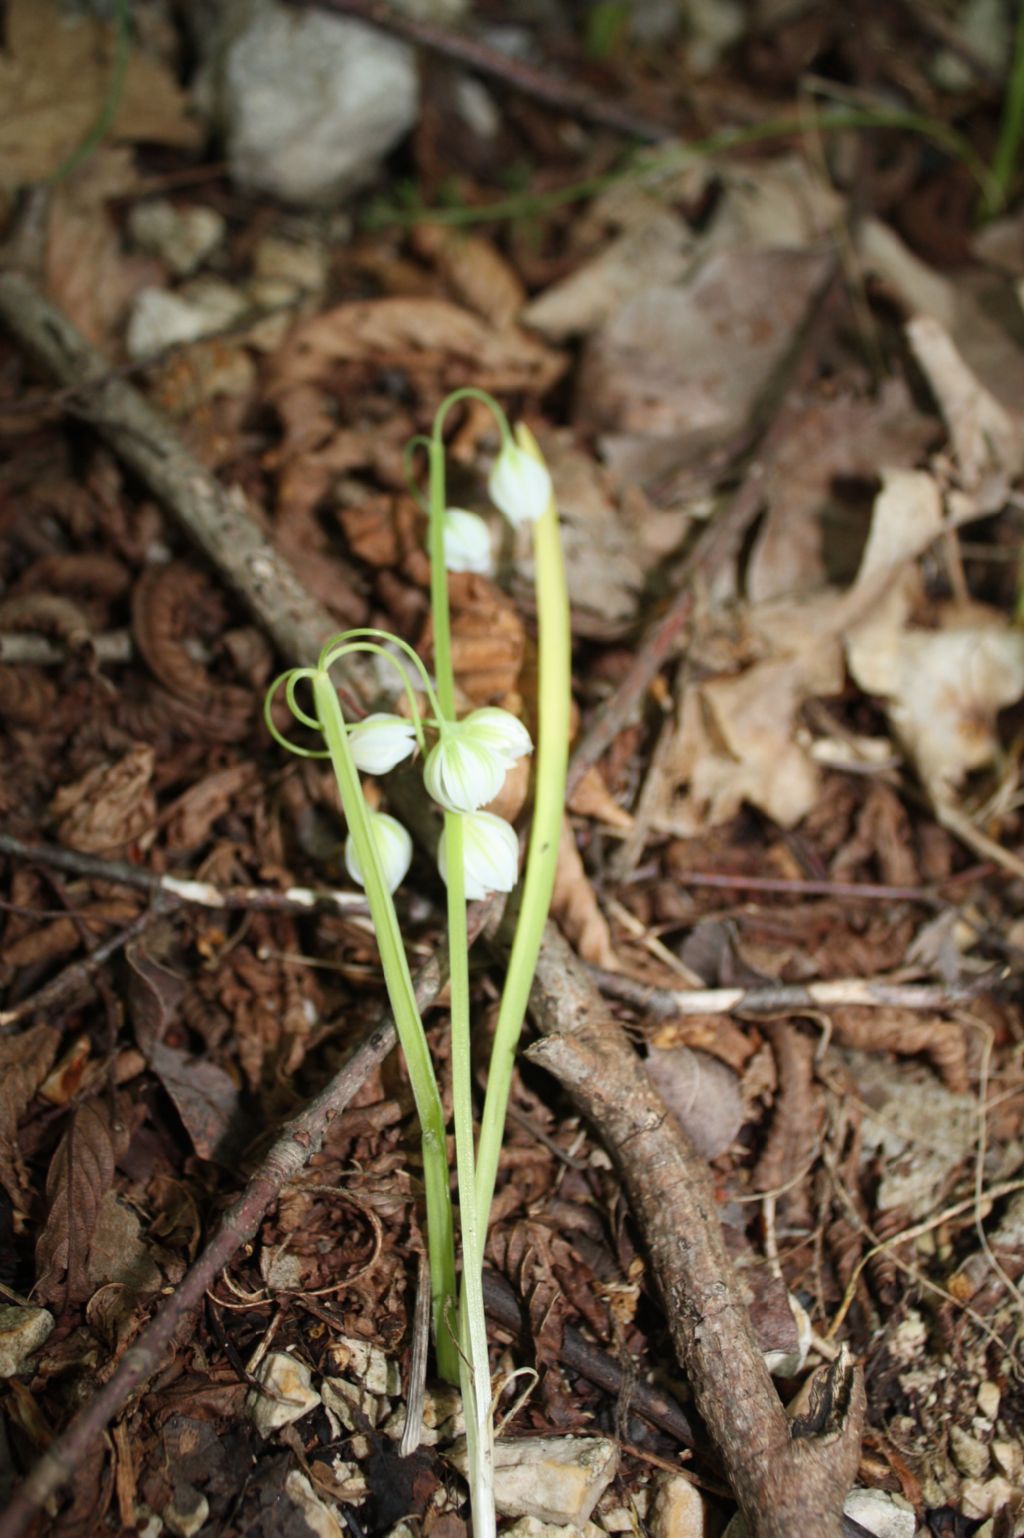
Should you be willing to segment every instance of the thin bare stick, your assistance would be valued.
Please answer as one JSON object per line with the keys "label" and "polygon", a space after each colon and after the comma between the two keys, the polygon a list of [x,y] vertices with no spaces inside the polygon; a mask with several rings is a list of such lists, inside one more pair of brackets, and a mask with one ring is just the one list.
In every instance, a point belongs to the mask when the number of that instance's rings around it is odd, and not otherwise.
{"label": "thin bare stick", "polygon": [[655,143],[668,139],[674,131],[671,125],[662,124],[560,75],[541,70],[478,39],[397,10],[382,0],[312,0],[314,6],[355,18],[495,79],[511,90],[544,103],[561,114],[574,116],[640,140]]}
{"label": "thin bare stick", "polygon": [[917,886],[864,882],[848,882],[824,879],[770,877],[736,873],[687,871],[682,879],[685,886],[783,895],[832,897],[843,900],[908,901],[930,906],[943,906],[943,894],[948,887],[969,884],[992,875],[995,868],[992,862],[973,866],[934,883]]}
{"label": "thin bare stick", "polygon": [[[158,1367],[181,1326],[241,1246],[253,1237],[269,1206],[320,1149],[330,1125],[393,1048],[396,1039],[392,1017],[386,1010],[350,1057],[315,1098],[283,1130],[177,1289],[165,1300],[138,1339],[123,1356],[113,1376],[77,1414],[39,1460],[0,1516],[0,1538],[21,1538],[40,1509],[74,1475],[88,1449]],[[447,951],[435,953],[416,976],[416,994],[421,1010],[438,996],[447,978]]]}
{"label": "thin bare stick", "polygon": [[553,929],[544,945],[531,1002],[535,1018],[545,1038],[528,1049],[527,1056],[553,1074],[597,1131],[619,1171],[663,1297],[676,1353],[693,1387],[696,1404],[715,1443],[752,1538],[791,1538],[799,1532],[838,1538],[843,1531],[842,1507],[858,1465],[865,1399],[862,1376],[845,1351],[814,1380],[811,1415],[788,1420],[756,1342],[715,1213],[715,1198],[706,1166],[664,1106],[626,1037],[610,1018],[582,963]]}
{"label": "thin bare stick", "polygon": [[994,989],[1007,975],[1001,966],[963,985],[903,984],[867,978],[852,978],[793,984],[771,984],[752,988],[666,989],[639,983],[625,976],[593,966],[587,967],[602,993],[660,1017],[807,1009],[824,1009],[851,1006],[886,1007],[937,1011],[960,1005]]}
{"label": "thin bare stick", "polygon": [[10,835],[0,833],[0,853],[61,870],[70,874],[121,884],[181,903],[189,903],[210,909],[302,913],[320,909],[352,915],[366,915],[368,910],[365,898],[359,893],[328,889],[290,888],[280,892],[270,888],[235,886],[220,888],[208,882],[155,873],[126,862],[108,860],[57,846],[26,843]]}

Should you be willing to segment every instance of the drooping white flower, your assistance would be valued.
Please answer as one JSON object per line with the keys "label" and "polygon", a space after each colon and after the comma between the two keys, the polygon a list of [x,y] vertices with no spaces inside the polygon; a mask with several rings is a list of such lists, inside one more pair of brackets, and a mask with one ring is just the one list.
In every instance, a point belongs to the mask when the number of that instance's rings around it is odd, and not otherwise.
{"label": "drooping white flower", "polygon": [[416,748],[416,737],[414,725],[410,720],[394,714],[379,712],[369,715],[349,729],[348,741],[356,767],[363,773],[378,775],[386,773],[410,756]]}
{"label": "drooping white flower", "polygon": [[462,727],[471,731],[473,740],[487,747],[506,761],[506,767],[511,767],[518,759],[531,753],[533,745],[528,731],[524,724],[511,713],[498,707],[484,707],[474,710],[461,721]]}
{"label": "drooping white flower", "polygon": [[[519,871],[519,852],[517,835],[509,823],[491,813],[475,811],[463,815],[463,859],[466,900],[478,900],[493,892],[509,892],[515,886]],[[442,879],[447,883],[446,839],[442,838],[439,849],[438,867]]]}
{"label": "drooping white flower", "polygon": [[488,482],[489,493],[494,503],[515,527],[528,522],[536,522],[546,511],[552,495],[551,477],[545,465],[511,439],[506,439],[492,469]]}
{"label": "drooping white flower", "polygon": [[467,510],[453,507],[446,510],[443,516],[443,531],[445,566],[451,572],[466,572],[489,575],[493,569],[491,534],[485,520],[477,514]]}
{"label": "drooping white flower", "polygon": [[[412,840],[409,833],[396,819],[385,813],[369,812],[370,824],[386,883],[390,891],[394,892],[405,876],[411,863],[413,850]],[[357,854],[353,837],[350,832],[345,845],[345,862],[349,875],[359,885],[365,887],[364,875]]]}
{"label": "drooping white flower", "polygon": [[509,764],[485,742],[476,741],[468,721],[443,724],[441,738],[428,754],[424,770],[424,782],[431,797],[449,812],[471,812],[493,799],[501,788]]}

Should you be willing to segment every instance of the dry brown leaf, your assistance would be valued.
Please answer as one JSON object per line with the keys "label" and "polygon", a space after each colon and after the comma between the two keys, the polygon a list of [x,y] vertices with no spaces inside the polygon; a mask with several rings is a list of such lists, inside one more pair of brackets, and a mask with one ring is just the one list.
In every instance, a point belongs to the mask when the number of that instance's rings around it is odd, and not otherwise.
{"label": "dry brown leaf", "polygon": [[437,225],[418,225],[413,232],[413,243],[419,254],[433,261],[458,299],[500,331],[511,326],[525,303],[526,293],[518,274],[491,242],[479,236]]}
{"label": "dry brown leaf", "polygon": [[[0,186],[14,187],[48,179],[87,137],[108,100],[116,50],[115,30],[91,16],[73,13],[49,0],[9,0],[5,15],[6,50],[0,57],[0,99],[5,104],[0,124]],[[188,116],[188,100],[163,65],[134,49],[129,53],[118,109],[107,138],[117,141],[150,141],[190,147],[200,142],[199,128]]]}
{"label": "dry brown leaf", "polygon": [[838,477],[873,479],[881,466],[914,462],[936,432],[937,424],[915,411],[908,390],[901,381],[890,381],[874,401],[841,396],[810,401],[765,465],[764,493],[768,509],[755,541],[746,573],[746,592],[752,602],[761,603],[777,598],[792,598],[823,586],[826,576],[820,519],[832,482]]}
{"label": "dry brown leaf", "polygon": [[621,478],[645,481],[682,463],[689,454],[724,442],[744,428],[759,397],[789,347],[826,270],[829,258],[817,251],[739,249],[714,253],[684,286],[652,286],[628,300],[589,341],[580,373],[576,410],[577,421],[586,429],[600,431],[606,461]]}
{"label": "dry brown leaf", "polygon": [[89,1247],[104,1197],[112,1185],[116,1159],[127,1143],[127,1129],[120,1121],[115,1132],[109,1102],[97,1098],[78,1107],[72,1114],[71,1121],[52,1158],[46,1181],[47,1221],[36,1245],[36,1260],[39,1271],[36,1294],[47,1301],[61,1299],[69,1303],[81,1301],[90,1290],[87,1274]]}
{"label": "dry brown leaf", "polygon": [[457,388],[470,372],[476,383],[494,392],[546,392],[564,371],[566,360],[535,340],[518,333],[499,333],[464,308],[444,300],[424,298],[390,298],[346,303],[298,325],[272,362],[270,388],[272,395],[327,378],[334,365],[360,363],[403,368],[413,374],[440,375],[441,382]]}
{"label": "dry brown leaf", "polygon": [[561,342],[574,335],[588,334],[609,317],[629,297],[650,287],[674,283],[683,277],[691,255],[692,238],[686,221],[657,204],[643,220],[613,240],[599,253],[534,298],[523,312],[522,320],[550,340]]}
{"label": "dry brown leaf", "polygon": [[968,367],[948,333],[931,316],[919,315],[909,322],[906,329],[910,344],[930,384],[945,418],[963,480],[969,489],[977,487],[987,472],[1015,476],[1024,462],[1024,417],[1010,412]]}
{"label": "dry brown leaf", "polygon": [[663,1100],[701,1156],[710,1161],[727,1150],[737,1136],[746,1118],[746,1113],[737,1073],[715,1056],[683,1046],[667,1049],[652,1048],[648,1053],[645,1066]]}
{"label": "dry brown leaf", "polygon": [[621,829],[632,828],[634,820],[631,814],[614,800],[597,766],[589,766],[578,782],[567,801],[568,809],[574,814],[587,817]]}
{"label": "dry brown leaf", "polygon": [[173,1102],[197,1154],[204,1159],[218,1159],[229,1166],[242,1150],[237,1145],[240,1092],[230,1076],[215,1063],[195,1057],[157,1041],[148,1048],[149,1063]]}
{"label": "dry brown leaf", "polygon": [[970,1088],[965,1030],[958,1022],[899,1008],[874,1008],[847,1006],[831,1012],[834,1042],[839,1045],[867,1052],[890,1052],[900,1056],[922,1055],[928,1058],[948,1089],[955,1093],[968,1093]]}
{"label": "dry brown leaf", "polygon": [[58,789],[49,809],[58,822],[57,837],[65,846],[87,853],[105,853],[133,842],[153,826],[156,818],[156,802],[151,786],[155,763],[155,751],[148,744],[138,744],[115,763],[97,765],[76,781]]}
{"label": "dry brown leaf", "polygon": [[551,902],[551,913],[566,937],[583,960],[609,970],[619,970],[619,964],[612,941],[610,928],[599,906],[591,884],[585,872],[570,822],[566,818],[562,827],[554,887]]}
{"label": "dry brown leaf", "polygon": [[60,183],[51,197],[45,256],[46,289],[50,298],[91,342],[104,343],[116,331],[141,287],[160,281],[160,265],[147,258],[125,254],[120,232],[108,209],[110,200],[133,191],[138,183],[129,149],[103,148],[96,152],[75,176]]}
{"label": "dry brown leaf", "polygon": [[16,1206],[23,1200],[27,1186],[27,1176],[17,1141],[18,1122],[46,1077],[54,1058],[60,1038],[59,1032],[44,1024],[38,1024],[14,1037],[0,1038],[0,1181]]}
{"label": "dry brown leaf", "polygon": [[[450,579],[452,660],[459,687],[474,705],[498,703],[516,690],[525,652],[525,632],[522,620],[513,601],[488,579],[475,574],[455,573]],[[432,625],[429,619],[420,640],[419,649],[423,655],[432,654]]]}

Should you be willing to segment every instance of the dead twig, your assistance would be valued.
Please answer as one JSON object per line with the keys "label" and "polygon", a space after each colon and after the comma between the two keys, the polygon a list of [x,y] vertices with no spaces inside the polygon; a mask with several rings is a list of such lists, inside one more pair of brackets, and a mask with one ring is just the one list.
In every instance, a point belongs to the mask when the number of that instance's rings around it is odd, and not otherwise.
{"label": "dead twig", "polygon": [[560,75],[541,70],[475,38],[397,10],[380,0],[311,0],[315,6],[363,21],[495,80],[512,90],[541,102],[563,115],[574,116],[644,142],[658,143],[670,138],[675,130]]}
{"label": "dead twig", "polygon": [[587,968],[603,994],[659,1017],[732,1013],[760,1013],[793,1010],[863,1006],[937,1011],[959,1006],[995,989],[1007,975],[1001,966],[963,985],[893,983],[867,978],[851,978],[794,984],[780,983],[748,988],[666,989],[639,983],[625,976],[591,966]]}
{"label": "dead twig", "polygon": [[527,1056],[551,1072],[594,1126],[620,1172],[632,1210],[644,1234],[678,1357],[693,1387],[696,1404],[716,1446],[753,1538],[792,1538],[797,1532],[837,1538],[843,1530],[842,1506],[857,1468],[865,1400],[862,1375],[845,1350],[814,1381],[810,1414],[788,1420],[753,1334],[715,1214],[715,1201],[706,1166],[660,1100],[626,1038],[603,1009],[582,963],[553,930],[545,941],[531,1003],[544,1039],[528,1049]]}
{"label": "dead twig", "polygon": [[278,891],[271,888],[236,886],[221,888],[205,881],[158,874],[126,862],[109,860],[52,845],[28,844],[10,835],[0,833],[0,854],[58,869],[70,874],[121,884],[146,892],[153,897],[161,895],[170,901],[223,911],[268,911],[298,914],[321,910],[339,912],[350,916],[365,915],[368,911],[365,898],[358,893],[328,889],[294,888]]}

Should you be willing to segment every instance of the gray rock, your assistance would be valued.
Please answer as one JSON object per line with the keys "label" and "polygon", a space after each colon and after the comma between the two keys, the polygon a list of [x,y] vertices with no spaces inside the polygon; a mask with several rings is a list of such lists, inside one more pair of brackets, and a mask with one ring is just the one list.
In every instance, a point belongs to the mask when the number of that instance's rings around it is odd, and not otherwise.
{"label": "gray rock", "polygon": [[54,1317],[44,1308],[29,1306],[6,1305],[0,1307],[0,1379],[10,1378],[26,1370],[27,1358],[45,1342],[54,1327]]}
{"label": "gray rock", "polygon": [[[619,1465],[617,1444],[604,1438],[564,1437],[501,1438],[495,1444],[494,1494],[496,1509],[500,1514],[512,1517],[532,1517],[550,1525],[586,1524],[598,1500],[613,1479]],[[451,1459],[463,1473],[467,1466],[464,1445]]]}
{"label": "gray rock", "polygon": [[310,1367],[285,1352],[278,1351],[267,1354],[255,1374],[261,1389],[251,1389],[246,1401],[247,1412],[260,1436],[267,1438],[276,1430],[299,1419],[321,1403],[320,1395],[312,1388]]}
{"label": "gray rock", "polygon": [[414,125],[418,110],[418,78],[413,53],[406,45],[360,22],[313,9],[298,11],[275,0],[228,0],[220,27],[207,37],[201,94],[223,135],[231,174],[240,186],[299,205],[328,206],[372,178],[380,161]]}

